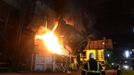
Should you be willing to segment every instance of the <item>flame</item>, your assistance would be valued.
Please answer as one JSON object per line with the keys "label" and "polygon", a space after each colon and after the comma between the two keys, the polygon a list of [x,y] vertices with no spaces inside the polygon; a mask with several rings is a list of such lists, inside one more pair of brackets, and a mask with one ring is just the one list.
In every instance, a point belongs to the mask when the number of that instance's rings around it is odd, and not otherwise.
{"label": "flame", "polygon": [[[37,34],[35,37],[35,39],[39,39],[43,41],[44,45],[45,46],[46,46],[49,51],[55,54],[65,55],[69,54],[67,52],[59,42],[58,39],[54,33],[54,31],[57,27],[58,25],[57,21],[56,23],[52,31],[51,31],[47,29],[46,30],[47,31],[42,34]],[[44,31],[44,30],[40,30],[43,31]],[[43,29],[43,28],[42,27],[42,29]]]}

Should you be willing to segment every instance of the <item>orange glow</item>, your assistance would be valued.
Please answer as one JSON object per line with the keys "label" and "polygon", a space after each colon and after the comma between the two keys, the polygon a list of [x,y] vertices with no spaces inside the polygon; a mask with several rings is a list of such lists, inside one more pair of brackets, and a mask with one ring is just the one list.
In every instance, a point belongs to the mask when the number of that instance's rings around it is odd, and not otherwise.
{"label": "orange glow", "polygon": [[[63,46],[59,43],[58,39],[54,33],[54,31],[58,25],[58,23],[56,23],[56,25],[54,26],[53,30],[51,31],[46,28],[44,28],[44,30],[39,30],[39,31],[45,31],[45,32],[42,33],[41,34],[38,34],[35,36],[35,39],[39,39],[43,41],[45,47],[46,46],[49,51],[55,54],[60,54],[60,55],[68,55],[68,53],[67,50],[63,48]],[[41,29],[43,29],[42,27]],[[45,29],[47,30],[45,31]],[[39,33],[40,33],[40,32]]]}
{"label": "orange glow", "polygon": [[63,18],[67,25],[68,23],[69,25],[74,26],[75,22],[73,18],[69,16],[66,16]]}

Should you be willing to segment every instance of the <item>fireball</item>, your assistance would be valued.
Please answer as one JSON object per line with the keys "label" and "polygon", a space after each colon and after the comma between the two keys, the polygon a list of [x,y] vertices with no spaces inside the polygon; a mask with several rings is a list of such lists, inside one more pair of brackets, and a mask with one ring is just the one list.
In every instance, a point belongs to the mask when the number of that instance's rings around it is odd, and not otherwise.
{"label": "fireball", "polygon": [[47,47],[48,51],[50,51],[52,53],[62,55],[68,55],[68,54],[67,50],[63,47],[64,46],[60,44],[58,40],[58,38],[54,33],[54,31],[58,25],[57,22],[56,23],[52,31],[51,31],[48,29],[44,27],[45,28],[40,28],[39,32],[40,31],[39,33],[41,34],[37,34],[35,37],[35,39],[39,39],[43,41],[44,46]]}

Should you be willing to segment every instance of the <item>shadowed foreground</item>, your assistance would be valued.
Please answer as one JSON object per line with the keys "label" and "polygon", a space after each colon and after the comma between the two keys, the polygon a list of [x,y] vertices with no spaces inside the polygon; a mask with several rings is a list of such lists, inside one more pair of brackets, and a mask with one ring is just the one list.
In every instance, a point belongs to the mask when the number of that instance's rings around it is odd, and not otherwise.
{"label": "shadowed foreground", "polygon": [[0,75],[81,75],[80,72],[74,72],[72,73],[0,73]]}

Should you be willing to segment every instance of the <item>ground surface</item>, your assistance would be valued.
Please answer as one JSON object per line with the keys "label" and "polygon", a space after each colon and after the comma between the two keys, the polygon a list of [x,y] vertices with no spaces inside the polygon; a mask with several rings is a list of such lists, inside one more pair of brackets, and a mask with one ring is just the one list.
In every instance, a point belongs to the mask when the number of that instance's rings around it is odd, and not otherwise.
{"label": "ground surface", "polygon": [[[0,75],[81,75],[81,72],[77,72],[67,73],[40,73],[34,72],[36,73],[0,73]],[[127,71],[122,71],[122,74],[120,75],[134,75],[134,70],[131,70]],[[109,73],[107,74],[105,75],[115,75],[117,74]]]}
{"label": "ground surface", "polygon": [[81,75],[80,72],[73,72],[71,73],[0,73],[0,75]]}

